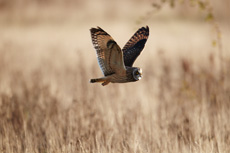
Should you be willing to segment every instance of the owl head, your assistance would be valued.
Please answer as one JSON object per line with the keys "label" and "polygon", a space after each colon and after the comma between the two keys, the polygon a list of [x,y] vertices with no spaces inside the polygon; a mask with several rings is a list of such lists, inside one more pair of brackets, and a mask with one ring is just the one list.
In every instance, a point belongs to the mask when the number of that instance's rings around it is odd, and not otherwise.
{"label": "owl head", "polygon": [[141,68],[135,67],[126,67],[127,72],[126,70],[127,79],[132,82],[134,82],[140,80],[142,77],[142,72]]}
{"label": "owl head", "polygon": [[136,80],[134,81],[137,81],[141,79],[142,77],[142,69],[140,68],[134,67],[132,74],[134,79]]}

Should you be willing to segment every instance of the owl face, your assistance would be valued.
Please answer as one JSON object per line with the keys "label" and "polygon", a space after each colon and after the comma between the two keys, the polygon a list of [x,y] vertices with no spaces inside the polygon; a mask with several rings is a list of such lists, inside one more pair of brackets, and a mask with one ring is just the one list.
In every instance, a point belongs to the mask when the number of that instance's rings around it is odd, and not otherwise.
{"label": "owl face", "polygon": [[137,81],[141,79],[142,77],[142,69],[140,68],[135,68],[133,71],[133,78]]}

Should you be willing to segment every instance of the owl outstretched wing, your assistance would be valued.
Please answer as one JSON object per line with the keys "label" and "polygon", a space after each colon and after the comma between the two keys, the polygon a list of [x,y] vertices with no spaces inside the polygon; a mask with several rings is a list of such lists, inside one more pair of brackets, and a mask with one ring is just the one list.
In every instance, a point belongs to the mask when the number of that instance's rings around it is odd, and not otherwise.
{"label": "owl outstretched wing", "polygon": [[136,32],[130,39],[123,48],[123,50],[122,48],[123,54],[125,66],[129,66],[131,67],[136,59],[140,54],[144,47],[149,35],[149,27],[147,26],[145,27],[143,27],[137,30]]}
{"label": "owl outstretched wing", "polygon": [[105,76],[110,75],[116,73],[124,72],[125,70],[124,62],[123,57],[123,53],[120,48],[110,35],[104,31],[104,30],[99,27],[97,28],[92,28],[90,29],[92,40],[93,45],[96,50],[98,62],[100,67],[102,71]]}

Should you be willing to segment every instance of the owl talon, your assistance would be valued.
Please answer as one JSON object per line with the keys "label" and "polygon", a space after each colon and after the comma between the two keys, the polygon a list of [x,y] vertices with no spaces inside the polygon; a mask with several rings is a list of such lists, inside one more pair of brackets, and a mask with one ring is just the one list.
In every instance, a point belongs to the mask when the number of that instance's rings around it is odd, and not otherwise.
{"label": "owl talon", "polygon": [[110,83],[108,82],[110,81],[106,81],[102,83],[102,86],[104,86]]}

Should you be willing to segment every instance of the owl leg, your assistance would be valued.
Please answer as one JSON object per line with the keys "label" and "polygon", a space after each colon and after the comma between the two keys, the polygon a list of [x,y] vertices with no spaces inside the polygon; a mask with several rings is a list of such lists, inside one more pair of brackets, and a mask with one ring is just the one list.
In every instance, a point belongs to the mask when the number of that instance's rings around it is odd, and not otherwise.
{"label": "owl leg", "polygon": [[103,86],[107,85],[111,82],[107,80],[103,82],[102,85]]}

